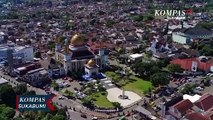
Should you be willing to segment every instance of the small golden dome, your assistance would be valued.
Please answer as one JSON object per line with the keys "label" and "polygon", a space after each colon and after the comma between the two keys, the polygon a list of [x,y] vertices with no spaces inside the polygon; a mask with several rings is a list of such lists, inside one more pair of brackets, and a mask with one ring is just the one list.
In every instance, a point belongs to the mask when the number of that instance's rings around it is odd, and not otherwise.
{"label": "small golden dome", "polygon": [[84,44],[84,40],[83,36],[76,34],[71,38],[70,43],[73,45],[80,45]]}
{"label": "small golden dome", "polygon": [[88,66],[90,67],[94,67],[96,65],[94,60],[90,59],[87,63]]}

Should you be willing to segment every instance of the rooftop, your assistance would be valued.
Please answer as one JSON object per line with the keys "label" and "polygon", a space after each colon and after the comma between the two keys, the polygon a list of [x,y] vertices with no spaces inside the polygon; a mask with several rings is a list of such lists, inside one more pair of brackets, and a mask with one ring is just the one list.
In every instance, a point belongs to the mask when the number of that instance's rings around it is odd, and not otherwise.
{"label": "rooftop", "polygon": [[0,85],[3,84],[8,83],[8,81],[3,78],[0,78]]}
{"label": "rooftop", "polygon": [[176,108],[182,115],[184,114],[193,107],[193,105],[191,101],[187,99],[185,100],[183,100],[179,102],[172,107]]}
{"label": "rooftop", "polygon": [[183,99],[186,100],[187,99],[191,101],[193,103],[201,98],[201,96],[196,94],[197,95],[190,96],[192,95],[185,94],[184,96],[183,94]]}

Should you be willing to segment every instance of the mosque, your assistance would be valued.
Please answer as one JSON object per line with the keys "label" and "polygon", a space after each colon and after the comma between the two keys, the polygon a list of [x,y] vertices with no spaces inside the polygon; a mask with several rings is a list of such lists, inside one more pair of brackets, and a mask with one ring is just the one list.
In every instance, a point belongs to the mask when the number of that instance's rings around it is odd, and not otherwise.
{"label": "mosque", "polygon": [[55,43],[56,41],[55,50],[55,60],[63,65],[65,72],[66,75],[69,72],[76,72],[84,70],[86,74],[90,75],[97,74],[99,70],[100,69],[106,65],[107,61],[107,55],[105,55],[104,46],[103,42],[100,42],[100,48],[98,54],[95,54],[86,43],[86,42],[83,36],[79,34],[75,34],[70,40],[70,43],[69,41],[65,41],[65,43],[64,48],[60,42],[60,37],[57,37]]}

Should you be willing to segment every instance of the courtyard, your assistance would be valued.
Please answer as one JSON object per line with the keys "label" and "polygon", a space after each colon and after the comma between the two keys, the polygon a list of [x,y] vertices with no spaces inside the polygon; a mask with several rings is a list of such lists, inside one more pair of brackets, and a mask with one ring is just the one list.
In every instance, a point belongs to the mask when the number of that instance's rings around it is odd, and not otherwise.
{"label": "courtyard", "polygon": [[122,95],[123,91],[120,89],[116,87],[115,88],[111,88],[106,91],[108,92],[107,99],[112,102],[117,102],[121,104],[121,106],[125,108],[126,107],[140,100],[141,99],[142,99],[140,96],[135,93],[131,91],[125,91],[125,95],[129,97],[126,99],[122,99],[118,97],[121,95]]}
{"label": "courtyard", "polygon": [[112,79],[112,83],[113,82],[117,85],[121,87],[123,89],[128,91],[132,91],[136,93],[140,96],[144,96],[142,95],[149,91],[150,88],[151,90],[153,86],[152,86],[151,82],[147,81],[144,80],[135,76],[132,75],[128,78],[130,79],[121,79],[119,75],[117,73],[110,71],[108,71],[104,74],[107,74],[105,75]]}

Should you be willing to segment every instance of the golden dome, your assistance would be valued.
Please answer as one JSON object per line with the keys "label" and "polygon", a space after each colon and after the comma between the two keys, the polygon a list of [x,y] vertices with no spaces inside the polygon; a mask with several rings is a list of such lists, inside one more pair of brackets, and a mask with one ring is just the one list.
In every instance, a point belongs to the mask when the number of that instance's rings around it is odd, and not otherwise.
{"label": "golden dome", "polygon": [[71,38],[70,43],[73,45],[80,45],[84,44],[84,40],[83,36],[76,34]]}
{"label": "golden dome", "polygon": [[94,67],[95,65],[95,61],[91,59],[87,62],[87,65],[90,67]]}

